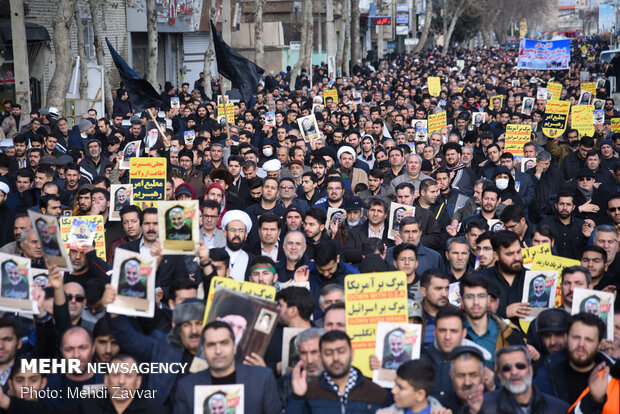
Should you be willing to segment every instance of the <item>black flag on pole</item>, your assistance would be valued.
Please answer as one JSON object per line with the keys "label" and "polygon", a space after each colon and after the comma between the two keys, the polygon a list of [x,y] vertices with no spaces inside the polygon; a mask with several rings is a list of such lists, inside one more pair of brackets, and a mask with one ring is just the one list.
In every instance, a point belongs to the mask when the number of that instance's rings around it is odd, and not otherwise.
{"label": "black flag on pole", "polygon": [[149,108],[160,108],[162,105],[161,97],[149,82],[139,77],[136,72],[132,69],[116,51],[106,36],[106,42],[118,72],[131,100],[132,105],[138,110]]}
{"label": "black flag on pole", "polygon": [[244,57],[226,44],[211,21],[211,28],[218,68],[218,72],[232,83],[232,86],[240,90],[244,102],[248,102],[256,91],[261,77],[265,70]]}

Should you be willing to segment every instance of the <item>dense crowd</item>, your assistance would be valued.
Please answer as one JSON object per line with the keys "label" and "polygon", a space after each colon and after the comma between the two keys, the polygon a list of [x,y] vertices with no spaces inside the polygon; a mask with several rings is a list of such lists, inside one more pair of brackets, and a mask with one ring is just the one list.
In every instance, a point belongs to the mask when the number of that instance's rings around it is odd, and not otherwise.
{"label": "dense crowd", "polygon": [[[0,252],[31,259],[33,268],[49,269],[49,285],[35,294],[40,313],[31,317],[5,312],[0,322],[0,408],[12,412],[86,413],[193,412],[195,385],[245,384],[245,413],[532,413],[619,413],[620,303],[608,316],[615,330],[609,341],[605,324],[595,313],[571,314],[574,288],[588,288],[615,294],[620,287],[620,134],[611,131],[611,119],[620,116],[611,97],[609,77],[620,73],[620,57],[605,65],[597,59],[599,49],[587,44],[585,55],[575,44],[569,71],[515,70],[516,51],[500,49],[455,50],[443,58],[438,51],[389,55],[385,60],[356,62],[349,77],[328,78],[326,66],[316,66],[289,87],[291,70],[267,76],[250,102],[234,101],[234,124],[218,119],[219,81],[201,78],[193,86],[165,84],[161,107],[137,111],[123,87],[114,92],[114,113],[104,116],[91,109],[71,126],[56,107],[31,112],[28,120],[19,105],[6,101],[0,120],[5,145],[0,154]],[[345,275],[396,270],[406,273],[409,321],[423,325],[421,358],[403,357],[403,337],[390,337],[390,361],[373,356],[368,362],[373,370],[388,367],[397,371],[393,389],[381,388],[352,364],[351,338],[346,334]],[[200,200],[200,241],[195,255],[162,255],[157,209],[125,205],[120,212],[121,221],[109,221],[110,184],[129,183],[129,170],[119,168],[126,145],[140,141],[139,157],[164,157],[167,161],[166,200]],[[279,320],[266,352],[235,362],[236,339],[247,327],[218,321],[203,326],[205,303],[213,276],[276,286]],[[45,261],[42,244],[31,225],[28,210],[54,216],[102,215],[104,219],[106,262],[90,246],[68,250],[73,272],[63,272]],[[118,293],[110,284],[115,251],[119,247],[157,259],[155,317],[129,317],[105,312]],[[577,105],[583,81],[597,82],[596,98],[604,100],[605,121],[586,136],[569,125],[563,134],[549,138],[541,131],[547,100],[536,98],[533,109],[522,111],[523,101],[549,82],[562,83],[561,99]],[[556,308],[534,314],[533,302],[522,302],[525,270],[522,249],[547,243],[553,256],[580,261],[561,270],[561,300]],[[181,373],[138,374],[60,373],[45,375],[22,367],[37,358],[79,358],[81,368],[94,361],[118,364],[126,362],[186,363],[189,368]],[[300,360],[291,372],[281,375],[283,327],[305,328],[294,341]],[[532,134],[519,155],[505,151],[507,124],[531,125]],[[97,383],[120,392],[103,398],[62,394],[68,388],[88,389]],[[430,134],[420,130],[416,122],[445,110],[448,125]],[[319,133],[307,140],[296,119],[315,113]],[[391,203],[415,207],[415,213],[399,217],[390,228]],[[426,83],[429,75],[441,78],[440,95],[431,97]],[[459,281],[460,306],[449,304],[449,285]],[[230,412],[215,398],[203,412]],[[321,96],[328,89],[337,89],[337,101]],[[525,158],[536,159],[531,168],[521,168]],[[211,82],[212,96],[205,96],[205,82]],[[283,285],[294,280],[309,288]],[[264,119],[273,111],[273,125]],[[528,327],[521,322],[536,315]],[[152,392],[136,398],[137,390]]]}

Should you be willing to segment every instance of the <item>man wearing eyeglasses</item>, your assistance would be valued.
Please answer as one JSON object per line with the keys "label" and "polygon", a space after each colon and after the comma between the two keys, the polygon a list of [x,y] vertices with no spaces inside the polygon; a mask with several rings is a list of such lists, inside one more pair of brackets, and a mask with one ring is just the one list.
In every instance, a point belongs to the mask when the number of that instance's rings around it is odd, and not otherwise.
{"label": "man wearing eyeglasses", "polygon": [[567,412],[568,404],[552,396],[542,392],[532,384],[533,372],[531,361],[526,348],[521,345],[503,347],[497,351],[496,356],[498,363],[498,372],[503,384],[502,388],[492,392],[484,394],[482,402],[479,395],[472,392],[469,405],[469,413],[494,413],[499,412],[541,414],[558,414]]}
{"label": "man wearing eyeglasses", "polygon": [[575,194],[574,202],[577,210],[575,216],[583,220],[590,220],[590,224],[600,224],[604,222],[606,217],[604,206],[606,207],[609,194],[595,187],[595,176],[593,171],[588,168],[583,168],[578,171],[576,175],[577,181],[577,190]]}
{"label": "man wearing eyeglasses", "polygon": [[216,200],[205,200],[202,207],[201,214],[201,240],[210,248],[218,248],[225,247],[226,243],[226,238],[223,231],[217,228],[217,224],[219,219],[221,206]]}

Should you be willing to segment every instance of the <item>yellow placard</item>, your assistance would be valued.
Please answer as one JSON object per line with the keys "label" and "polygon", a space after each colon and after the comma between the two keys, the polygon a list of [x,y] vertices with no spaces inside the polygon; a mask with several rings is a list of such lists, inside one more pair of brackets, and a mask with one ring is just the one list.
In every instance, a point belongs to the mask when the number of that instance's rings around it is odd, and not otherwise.
{"label": "yellow placard", "polygon": [[223,104],[218,104],[217,109],[217,115],[218,119],[225,117],[227,118],[227,122],[234,125],[235,123],[234,108],[234,103],[226,103],[225,105]]}
{"label": "yellow placard", "polygon": [[523,263],[525,265],[529,265],[533,263],[536,258],[543,256],[548,256],[552,255],[551,248],[548,243],[538,245],[522,249]]}
{"label": "yellow placard", "polygon": [[590,92],[592,96],[595,96],[596,94],[596,82],[583,82],[585,83],[581,83],[580,86],[581,92]]}
{"label": "yellow placard", "polygon": [[558,281],[556,290],[555,307],[562,306],[561,287],[562,280],[561,275],[562,269],[573,266],[580,265],[580,261],[559,256],[550,255],[546,256],[538,256],[534,261],[530,270],[551,270],[558,271]]}
{"label": "yellow placard", "polygon": [[523,146],[527,143],[531,141],[531,125],[511,124],[507,124],[506,126],[505,147],[504,151],[513,155],[523,157]]}
{"label": "yellow placard", "polygon": [[571,127],[579,131],[580,136],[593,136],[595,130],[594,125],[594,119],[593,115],[594,107],[593,105],[578,105],[572,107],[571,116]]}
{"label": "yellow placard", "polygon": [[106,259],[106,249],[105,238],[104,221],[102,215],[91,215],[87,216],[71,216],[59,217],[59,223],[62,240],[68,253],[71,248],[79,248],[84,245],[94,243],[94,247],[96,252],[97,257],[105,261]]}
{"label": "yellow placard", "polygon": [[162,157],[153,158],[147,157],[132,157],[130,160],[130,182],[133,186],[134,193],[133,198],[133,204],[143,209],[150,207],[157,207],[157,201],[161,200],[165,200],[166,177],[167,159]]}
{"label": "yellow placard", "polygon": [[211,282],[203,319],[203,326],[205,325],[207,320],[215,292],[215,288],[218,286],[222,286],[229,289],[254,296],[263,299],[271,301],[275,301],[276,291],[275,287],[251,282],[241,282],[231,278],[218,277],[217,276],[212,278]]}
{"label": "yellow placard", "polygon": [[[502,108],[503,104],[504,95],[497,95],[489,98],[489,105],[491,109],[495,111],[499,111]],[[499,107],[496,108],[496,100],[499,99]]]}
{"label": "yellow placard", "polygon": [[616,118],[611,118],[610,120],[611,128],[611,132],[618,133],[616,132],[620,132],[620,118]]}
{"label": "yellow placard", "polygon": [[441,81],[439,77],[428,77],[427,82],[429,94],[434,97],[436,97],[440,95],[441,89]]}
{"label": "yellow placard", "polygon": [[335,89],[331,89],[323,91],[323,95],[324,105],[327,105],[327,98],[332,98],[333,102],[337,104],[339,103],[338,95],[338,91]]}
{"label": "yellow placard", "polygon": [[447,116],[445,110],[444,112],[436,113],[428,115],[428,133],[439,132],[443,128],[447,126]]}
{"label": "yellow placard", "polygon": [[563,134],[567,126],[568,117],[570,110],[571,104],[567,101],[552,100],[546,102],[545,112],[541,127],[545,135],[552,138]]}
{"label": "yellow placard", "polygon": [[582,45],[580,49],[582,54],[582,55],[586,56],[588,53],[588,49],[586,45]]}
{"label": "yellow placard", "polygon": [[372,377],[372,371],[369,365],[369,357],[375,353],[377,322],[400,322],[404,323],[408,322],[407,307],[407,284],[405,272],[382,272],[384,273],[354,274],[345,277],[345,287],[346,331],[351,339],[354,355],[353,363],[356,368],[360,369],[365,376]]}
{"label": "yellow placard", "polygon": [[550,97],[548,100],[559,101],[561,96],[562,86],[560,83],[549,82],[548,84],[547,82],[547,92]]}

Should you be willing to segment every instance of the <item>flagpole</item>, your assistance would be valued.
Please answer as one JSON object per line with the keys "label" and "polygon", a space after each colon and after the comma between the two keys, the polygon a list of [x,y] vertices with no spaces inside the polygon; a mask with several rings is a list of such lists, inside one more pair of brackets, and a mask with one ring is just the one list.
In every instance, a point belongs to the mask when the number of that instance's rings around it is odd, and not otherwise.
{"label": "flagpole", "polygon": [[[162,134],[162,140],[166,137],[165,133],[153,115],[149,107],[146,110],[149,115],[154,123],[160,134]],[[148,136],[148,133],[147,134]]]}

